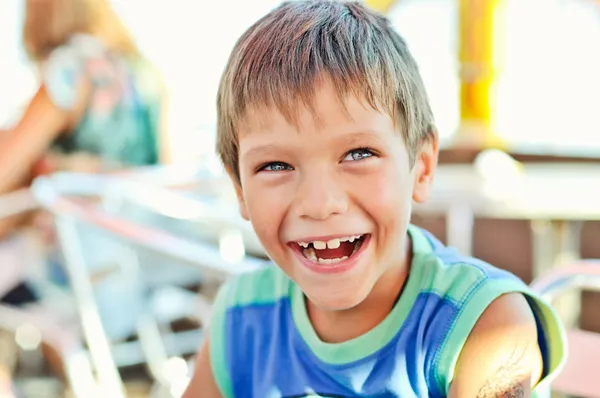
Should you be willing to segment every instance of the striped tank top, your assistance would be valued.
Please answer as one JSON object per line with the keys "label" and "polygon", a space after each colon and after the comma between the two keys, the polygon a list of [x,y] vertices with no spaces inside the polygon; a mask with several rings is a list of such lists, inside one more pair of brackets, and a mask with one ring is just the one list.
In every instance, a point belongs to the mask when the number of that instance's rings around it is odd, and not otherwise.
{"label": "striped tank top", "polygon": [[224,397],[292,398],[297,397],[447,397],[460,352],[479,317],[492,301],[505,293],[520,292],[525,295],[535,315],[539,333],[539,343],[544,362],[544,376],[531,397],[546,397],[549,392],[549,384],[564,359],[564,332],[553,309],[535,294],[517,277],[477,259],[462,257],[453,249],[446,247],[425,230],[410,225],[409,231],[413,247],[411,271],[400,299],[382,322],[367,333],[349,341],[337,344],[326,343],[320,340],[310,323],[301,289],[278,268],[273,266],[232,279],[222,287],[215,301],[213,317],[210,327],[211,361],[214,377]]}

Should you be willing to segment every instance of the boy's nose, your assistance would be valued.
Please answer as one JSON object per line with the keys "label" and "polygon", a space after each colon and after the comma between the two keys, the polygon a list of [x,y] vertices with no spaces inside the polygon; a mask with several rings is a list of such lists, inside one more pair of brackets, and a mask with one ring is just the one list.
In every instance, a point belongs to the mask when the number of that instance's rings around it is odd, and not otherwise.
{"label": "boy's nose", "polygon": [[323,220],[335,214],[343,214],[348,209],[348,198],[346,192],[338,178],[337,179],[326,172],[316,172],[301,179],[296,196],[296,212],[300,217],[318,220]]}

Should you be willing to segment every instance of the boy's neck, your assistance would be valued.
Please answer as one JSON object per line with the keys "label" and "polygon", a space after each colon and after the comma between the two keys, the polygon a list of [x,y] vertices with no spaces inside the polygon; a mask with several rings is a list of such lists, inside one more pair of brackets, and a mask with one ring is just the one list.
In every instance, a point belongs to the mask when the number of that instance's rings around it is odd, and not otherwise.
{"label": "boy's neck", "polygon": [[307,311],[314,329],[321,340],[328,343],[340,343],[360,336],[368,332],[382,322],[392,310],[399,299],[408,278],[412,256],[412,243],[409,235],[407,234],[404,252],[405,252],[404,261],[400,266],[388,269],[375,285],[370,293],[364,301],[352,309],[341,311],[324,311],[311,304],[309,300],[306,301]]}

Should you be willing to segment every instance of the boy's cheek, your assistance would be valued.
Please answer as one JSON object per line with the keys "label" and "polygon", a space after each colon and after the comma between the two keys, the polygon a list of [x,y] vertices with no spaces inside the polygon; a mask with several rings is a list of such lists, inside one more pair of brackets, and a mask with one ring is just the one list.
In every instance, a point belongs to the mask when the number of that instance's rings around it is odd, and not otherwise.
{"label": "boy's cheek", "polygon": [[389,172],[385,172],[367,182],[369,184],[360,190],[361,195],[367,195],[371,196],[369,202],[373,203],[378,208],[378,213],[389,214],[395,214],[401,209],[405,208],[410,204],[413,188],[408,181],[407,177]]}

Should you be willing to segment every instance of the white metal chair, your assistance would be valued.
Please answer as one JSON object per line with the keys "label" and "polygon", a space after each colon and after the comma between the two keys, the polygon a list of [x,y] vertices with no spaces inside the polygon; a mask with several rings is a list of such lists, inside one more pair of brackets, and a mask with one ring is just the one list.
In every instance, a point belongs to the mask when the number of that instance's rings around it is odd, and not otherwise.
{"label": "white metal chair", "polygon": [[[590,398],[600,398],[600,379],[598,369],[600,362],[600,334],[576,329],[567,330],[568,357],[564,368],[552,385],[552,390],[565,394]],[[530,287],[551,302],[562,295],[574,290],[600,291],[600,260],[586,260],[560,267],[556,270],[533,281]]]}
{"label": "white metal chair", "polygon": [[[132,183],[126,179],[113,176],[62,174],[36,179],[31,189],[38,203],[54,215],[57,232],[63,253],[65,266],[78,309],[84,339],[89,349],[90,357],[100,385],[109,397],[124,397],[124,387],[117,369],[120,352],[127,352],[131,356],[131,347],[136,343],[153,378],[167,389],[172,381],[165,372],[169,362],[168,348],[189,340],[191,352],[195,352],[199,345],[201,333],[186,339],[181,335],[170,339],[161,332],[157,317],[145,299],[140,310],[134,313],[135,333],[138,339],[135,343],[128,342],[115,345],[103,324],[94,291],[94,287],[87,265],[79,227],[83,225],[92,226],[122,241],[128,255],[126,271],[140,277],[130,278],[132,290],[143,289],[142,283],[135,283],[144,279],[139,254],[148,252],[173,259],[200,271],[207,281],[221,282],[234,274],[259,267],[264,264],[262,260],[246,257],[236,261],[226,260],[216,245],[210,243],[187,239],[155,226],[142,225],[112,212],[105,205],[90,205],[74,198],[83,197],[99,199],[108,191],[115,193],[113,199],[140,192],[132,192]],[[206,324],[211,303],[199,295],[194,306],[200,324]]]}

